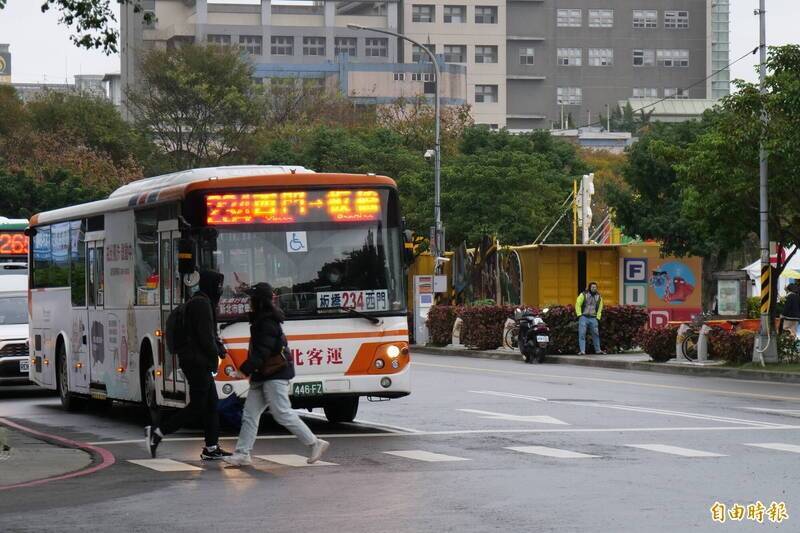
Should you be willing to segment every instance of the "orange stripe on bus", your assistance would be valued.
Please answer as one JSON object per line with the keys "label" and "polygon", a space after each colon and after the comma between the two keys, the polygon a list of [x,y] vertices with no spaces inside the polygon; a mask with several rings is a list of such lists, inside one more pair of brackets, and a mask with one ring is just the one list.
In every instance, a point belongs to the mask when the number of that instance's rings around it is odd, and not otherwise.
{"label": "orange stripe on bus", "polygon": [[[291,341],[314,340],[354,339],[361,338],[368,338],[407,335],[409,330],[389,330],[381,332],[366,332],[344,333],[307,334],[305,335],[288,335],[287,339]],[[238,338],[224,339],[224,342],[228,344],[249,342],[249,337],[247,338]]]}

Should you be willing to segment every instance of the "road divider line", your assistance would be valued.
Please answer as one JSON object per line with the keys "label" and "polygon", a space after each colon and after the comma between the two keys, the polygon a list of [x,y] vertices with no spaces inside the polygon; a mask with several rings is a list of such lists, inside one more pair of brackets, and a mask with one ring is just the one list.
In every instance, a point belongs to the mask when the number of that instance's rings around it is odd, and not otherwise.
{"label": "road divider line", "polygon": [[312,464],[307,464],[307,458],[303,456],[294,454],[283,454],[279,455],[259,455],[253,456],[258,459],[291,467],[306,467],[329,466],[338,466],[338,464],[324,461],[318,461]]}
{"label": "road divider line", "polygon": [[555,458],[569,459],[586,458],[597,458],[601,456],[587,454],[561,449],[542,446],[516,446],[514,447],[506,447],[506,449],[522,453],[531,454]]}
{"label": "road divider line", "polygon": [[746,446],[756,447],[774,450],[790,452],[795,453],[800,453],[800,446],[792,444],[782,443],[745,443]]}
{"label": "road divider line", "polygon": [[426,462],[444,462],[469,461],[470,459],[442,454],[435,453],[422,450],[400,450],[398,451],[392,451],[382,452],[385,454]]}
{"label": "road divider line", "polygon": [[[605,378],[598,378],[582,376],[572,376],[553,374],[536,373],[522,369],[514,371],[461,365],[451,365],[439,363],[427,363],[414,360],[414,367],[420,367],[439,368],[455,370],[461,370],[483,374],[491,374],[510,375],[516,377],[557,379],[577,381],[587,381],[604,383],[628,385],[649,388],[655,388],[719,394],[733,396],[764,399],[793,401],[800,402],[800,396],[784,396],[713,389],[675,385],[671,385]],[[800,384],[784,383],[769,383],[773,386],[779,385],[798,388]]]}
{"label": "road divider line", "polygon": [[203,469],[196,466],[166,458],[158,458],[156,459],[128,460],[128,462],[134,464],[145,467],[149,469],[161,472],[171,472],[194,471],[202,471]]}
{"label": "road divider line", "polygon": [[662,453],[687,457],[699,458],[700,457],[725,457],[727,455],[715,453],[669,445],[655,444],[640,444],[638,445],[625,445],[628,447],[642,449]]}

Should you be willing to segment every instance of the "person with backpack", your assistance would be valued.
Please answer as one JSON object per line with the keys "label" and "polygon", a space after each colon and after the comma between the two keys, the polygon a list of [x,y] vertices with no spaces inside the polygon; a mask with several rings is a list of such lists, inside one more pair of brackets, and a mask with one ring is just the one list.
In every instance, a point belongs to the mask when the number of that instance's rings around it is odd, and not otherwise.
{"label": "person with backpack", "polygon": [[180,367],[189,385],[189,404],[175,413],[158,425],[145,427],[146,440],[151,456],[155,459],[158,445],[165,436],[178,430],[195,417],[202,417],[204,427],[205,445],[201,453],[201,460],[217,460],[233,455],[219,447],[219,420],[217,410],[218,397],[213,373],[217,370],[220,358],[226,357],[224,347],[217,336],[216,309],[222,293],[224,275],[211,270],[202,270],[199,277],[198,290],[189,301],[176,308],[168,319],[166,336],[170,350],[177,354]]}
{"label": "person with backpack", "polygon": [[246,290],[250,298],[250,347],[247,360],[241,365],[239,372],[250,377],[250,386],[244,408],[241,428],[234,454],[223,460],[233,466],[245,466],[253,463],[250,454],[256,439],[261,415],[268,406],[272,417],[310,448],[308,464],[316,463],[329,446],[329,442],[315,436],[292,408],[289,396],[289,382],[295,375],[292,358],[289,353],[288,344],[281,325],[284,321],[284,313],[273,303],[274,292],[271,285],[261,282]]}
{"label": "person with backpack", "polygon": [[586,330],[589,328],[592,338],[595,354],[604,354],[600,346],[599,323],[603,309],[603,300],[598,291],[598,286],[596,282],[591,282],[585,291],[581,292],[576,301],[575,310],[578,317],[578,327],[579,355],[585,355],[586,347]]}

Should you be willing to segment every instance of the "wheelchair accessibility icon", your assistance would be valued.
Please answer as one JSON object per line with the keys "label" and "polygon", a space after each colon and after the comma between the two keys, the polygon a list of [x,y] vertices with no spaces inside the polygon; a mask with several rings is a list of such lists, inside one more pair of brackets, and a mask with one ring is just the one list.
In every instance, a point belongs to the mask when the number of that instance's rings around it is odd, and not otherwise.
{"label": "wheelchair accessibility icon", "polygon": [[306,232],[286,232],[287,251],[290,253],[304,252],[308,252]]}

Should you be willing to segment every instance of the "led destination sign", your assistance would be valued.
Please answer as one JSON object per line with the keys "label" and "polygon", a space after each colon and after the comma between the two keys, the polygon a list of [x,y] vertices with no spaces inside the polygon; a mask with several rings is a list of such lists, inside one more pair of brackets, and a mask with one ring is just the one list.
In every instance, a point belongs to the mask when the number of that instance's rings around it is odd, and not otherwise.
{"label": "led destination sign", "polygon": [[379,220],[381,213],[381,196],[378,190],[360,189],[340,190],[279,191],[275,192],[214,194],[205,196],[206,208],[206,220],[208,225],[264,224],[278,224],[308,222],[353,222]]}
{"label": "led destination sign", "polygon": [[29,250],[28,243],[28,237],[21,232],[0,232],[0,256],[5,255],[27,255]]}

